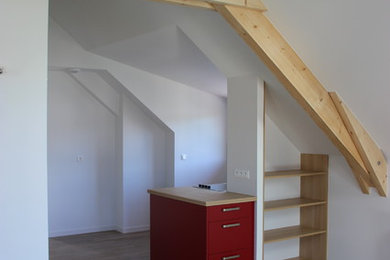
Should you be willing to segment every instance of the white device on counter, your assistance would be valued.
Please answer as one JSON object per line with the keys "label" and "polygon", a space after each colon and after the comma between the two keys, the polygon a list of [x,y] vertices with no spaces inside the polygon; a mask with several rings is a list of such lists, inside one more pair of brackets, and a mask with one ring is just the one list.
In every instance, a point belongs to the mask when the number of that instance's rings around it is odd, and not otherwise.
{"label": "white device on counter", "polygon": [[227,183],[218,183],[216,184],[199,184],[196,186],[195,186],[196,188],[207,189],[209,190],[222,192],[226,191],[227,187]]}

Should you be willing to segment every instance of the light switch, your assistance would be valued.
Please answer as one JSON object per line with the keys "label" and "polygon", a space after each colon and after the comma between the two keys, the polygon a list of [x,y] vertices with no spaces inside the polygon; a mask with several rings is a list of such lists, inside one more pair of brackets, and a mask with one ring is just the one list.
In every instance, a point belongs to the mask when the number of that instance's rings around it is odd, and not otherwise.
{"label": "light switch", "polygon": [[249,170],[237,169],[235,169],[233,174],[234,174],[235,177],[244,178],[250,179],[250,174]]}

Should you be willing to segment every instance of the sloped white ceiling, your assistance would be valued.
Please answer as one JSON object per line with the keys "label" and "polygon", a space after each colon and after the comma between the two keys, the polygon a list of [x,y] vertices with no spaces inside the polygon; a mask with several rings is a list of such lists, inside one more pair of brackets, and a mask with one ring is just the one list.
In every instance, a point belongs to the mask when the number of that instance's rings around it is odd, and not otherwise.
{"label": "sloped white ceiling", "polygon": [[186,35],[175,23],[177,13],[169,9],[164,10],[165,5],[136,0],[128,1],[114,0],[109,2],[101,0],[78,1],[74,0],[61,1],[57,0],[51,0],[51,16],[73,36],[84,48],[96,54],[110,58],[123,63],[176,81],[220,96],[226,96],[226,77]]}
{"label": "sloped white ceiling", "polygon": [[163,76],[184,84],[190,86],[222,96],[226,96],[226,77],[216,67],[199,49],[177,26],[173,26],[164,27],[158,30],[150,32],[94,49],[93,52],[98,54],[146,71]]}
{"label": "sloped white ceiling", "polygon": [[131,0],[81,0],[50,0],[50,15],[72,35],[84,48],[88,50],[130,38],[138,35],[157,30],[163,27],[175,24],[170,16],[160,15],[165,11],[160,10],[160,6],[151,5],[145,1]]}
{"label": "sloped white ceiling", "polygon": [[218,95],[226,95],[226,77],[232,77],[242,75],[256,75],[265,80],[267,87],[267,113],[271,119],[301,152],[338,153],[331,143],[300,107],[289,95],[273,75],[243,41],[224,19],[215,12],[193,8],[171,5],[143,0],[113,0],[109,1],[101,0],[66,0],[51,0],[50,15],[86,49],[95,53],[124,63]]}

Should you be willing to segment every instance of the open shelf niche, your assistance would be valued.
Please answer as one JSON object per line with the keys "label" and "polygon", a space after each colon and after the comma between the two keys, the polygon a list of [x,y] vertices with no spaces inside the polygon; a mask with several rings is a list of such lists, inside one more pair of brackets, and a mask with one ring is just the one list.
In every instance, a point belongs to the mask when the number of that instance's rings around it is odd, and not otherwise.
{"label": "open shelf niche", "polygon": [[280,200],[264,201],[264,212],[276,210],[281,210],[289,208],[300,208],[300,225],[273,229],[264,231],[264,244],[286,240],[295,238],[299,238],[299,257],[291,258],[285,260],[327,260],[327,211],[328,189],[328,155],[308,154],[301,154],[301,169],[272,172],[265,172],[264,178],[279,178],[300,177],[300,198],[289,198]]}

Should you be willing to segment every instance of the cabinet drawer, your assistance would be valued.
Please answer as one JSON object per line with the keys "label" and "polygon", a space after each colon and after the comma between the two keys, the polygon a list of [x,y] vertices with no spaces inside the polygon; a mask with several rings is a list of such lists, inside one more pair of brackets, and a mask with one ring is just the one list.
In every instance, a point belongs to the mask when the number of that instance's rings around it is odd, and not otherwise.
{"label": "cabinet drawer", "polygon": [[208,258],[208,260],[252,260],[255,258],[253,257],[254,255],[252,247],[251,249],[247,249],[231,251],[217,254],[211,255]]}
{"label": "cabinet drawer", "polygon": [[208,254],[212,254],[239,249],[248,248],[253,246],[253,239],[254,235],[253,222],[250,218],[241,218],[243,219],[221,221],[217,222],[213,222],[208,224]]}
{"label": "cabinet drawer", "polygon": [[207,208],[208,219],[209,223],[211,221],[216,221],[232,219],[236,218],[249,217],[254,215],[254,203],[252,202],[245,202],[247,203],[225,204],[227,205],[212,206]]}

